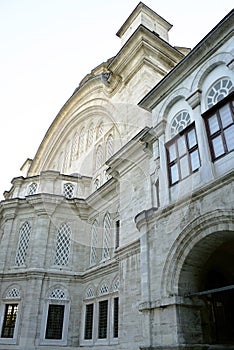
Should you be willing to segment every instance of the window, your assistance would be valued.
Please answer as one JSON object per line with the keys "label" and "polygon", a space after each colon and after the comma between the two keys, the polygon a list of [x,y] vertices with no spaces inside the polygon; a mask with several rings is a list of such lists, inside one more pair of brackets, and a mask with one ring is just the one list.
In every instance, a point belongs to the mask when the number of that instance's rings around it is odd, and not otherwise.
{"label": "window", "polygon": [[61,344],[65,345],[66,343],[67,332],[68,324],[69,300],[68,300],[65,292],[61,288],[56,288],[50,292],[49,296],[45,305],[44,318],[42,322],[42,329],[43,339],[41,340],[43,344]]}
{"label": "window", "polygon": [[233,85],[230,79],[228,78],[223,78],[219,80],[214,84],[213,84],[211,88],[209,89],[207,97],[207,107],[210,108],[222,100],[230,93],[233,91]]}
{"label": "window", "polygon": [[106,146],[106,157],[107,159],[111,157],[113,154],[113,136],[111,135],[109,135],[107,139]]}
{"label": "window", "polygon": [[1,337],[4,338],[13,338],[14,334],[15,327],[18,310],[18,304],[6,304],[5,307],[4,321],[3,322]]}
{"label": "window", "polygon": [[96,170],[100,168],[102,166],[103,162],[103,150],[101,145],[99,145],[97,149],[96,156]]}
{"label": "window", "polygon": [[78,133],[76,132],[73,138],[72,145],[71,156],[72,160],[75,160],[77,158],[78,146]]}
{"label": "window", "polygon": [[169,184],[173,185],[177,183],[183,179],[187,177],[199,169],[200,165],[200,157],[199,153],[196,133],[194,123],[188,127],[166,144],[167,158],[169,178]]}
{"label": "window", "polygon": [[208,139],[211,155],[213,161],[225,155],[234,150],[234,93],[232,92],[231,94],[222,100],[205,113],[203,115],[205,121]]}
{"label": "window", "polygon": [[111,235],[111,218],[109,213],[107,213],[104,218],[104,225],[103,242],[103,254],[102,258],[105,260],[109,258],[110,258],[110,253]]}
{"label": "window", "polygon": [[66,183],[65,185],[64,183],[63,191],[64,197],[67,197],[65,198],[70,199],[74,197],[74,185],[71,183]]}
{"label": "window", "polygon": [[97,261],[97,251],[98,233],[98,221],[97,223],[96,219],[92,225],[91,232],[91,244],[90,261],[90,265],[95,265]]}
{"label": "window", "polygon": [[103,128],[104,130],[103,122],[101,122],[98,127],[97,130],[97,139],[101,137],[103,134]]}
{"label": "window", "polygon": [[64,266],[68,264],[69,257],[70,251],[71,230],[70,226],[65,223],[61,225],[58,231],[57,237],[56,248],[55,262],[53,263],[56,265],[60,265]]}
{"label": "window", "polygon": [[113,319],[113,338],[118,338],[118,329],[119,329],[118,325],[119,321],[118,322],[119,318],[119,298],[117,297],[114,298],[114,302]]}
{"label": "window", "polygon": [[85,149],[85,128],[82,128],[80,135],[79,148],[79,155],[82,155],[84,153]]}
{"label": "window", "polygon": [[94,133],[94,126],[92,122],[90,126],[89,125],[88,138],[88,142],[87,140],[88,144],[88,147],[91,147],[92,143],[93,145]]}
{"label": "window", "polygon": [[20,291],[16,288],[11,288],[6,294],[5,299],[4,312],[4,316],[2,321],[1,334],[1,338],[5,338],[8,343],[10,339],[10,342],[16,338],[17,324],[17,323],[19,308]]}
{"label": "window", "polygon": [[46,334],[45,338],[48,339],[62,339],[63,322],[64,316],[64,310],[65,306],[63,305],[49,305],[48,315],[46,329]]}
{"label": "window", "polygon": [[92,339],[93,335],[93,315],[94,305],[93,303],[91,304],[86,305],[85,325],[85,331],[84,338],[85,340],[89,340]]}
{"label": "window", "polygon": [[120,234],[120,220],[117,220],[115,223],[116,228],[115,239],[115,248],[116,250],[119,246]]}
{"label": "window", "polygon": [[36,193],[37,189],[37,183],[31,183],[28,188],[27,195],[34,195]]}
{"label": "window", "polygon": [[103,339],[107,338],[107,325],[108,307],[108,300],[104,300],[99,302],[99,313],[98,330],[98,337],[99,339]]}
{"label": "window", "polygon": [[186,111],[181,111],[174,117],[171,123],[171,137],[173,137],[180,132],[186,128],[191,122],[190,116],[188,112]]}
{"label": "window", "polygon": [[27,253],[29,244],[31,229],[31,227],[29,223],[27,222],[25,222],[20,229],[18,246],[15,259],[15,263],[17,266],[21,266],[24,265],[26,258]]}

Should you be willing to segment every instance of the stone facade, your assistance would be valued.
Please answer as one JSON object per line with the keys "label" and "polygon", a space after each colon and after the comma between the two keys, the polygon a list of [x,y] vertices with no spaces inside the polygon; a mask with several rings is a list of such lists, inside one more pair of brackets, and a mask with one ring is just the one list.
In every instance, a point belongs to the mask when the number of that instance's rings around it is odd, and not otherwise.
{"label": "stone facade", "polygon": [[48,130],[33,160],[28,159],[22,167],[23,176],[12,180],[12,187],[5,195],[0,207],[1,231],[0,270],[1,277],[0,330],[0,349],[36,350],[43,349],[148,349],[199,349],[230,348],[234,347],[233,260],[234,250],[233,221],[234,109],[233,105],[234,67],[233,35],[232,30],[233,12],[228,14],[193,50],[171,47],[168,37],[171,24],[140,2],[117,33],[121,39],[122,47],[115,57],[100,65],[84,78],[69,100],[64,105]]}

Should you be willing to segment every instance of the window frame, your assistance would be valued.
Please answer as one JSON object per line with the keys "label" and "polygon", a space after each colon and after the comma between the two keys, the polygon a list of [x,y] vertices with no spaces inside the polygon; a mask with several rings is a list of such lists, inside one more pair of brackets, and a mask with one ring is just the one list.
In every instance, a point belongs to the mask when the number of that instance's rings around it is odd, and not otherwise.
{"label": "window frame", "polygon": [[[59,345],[57,346],[63,345],[67,345],[68,328],[70,311],[70,303],[69,299],[53,299],[47,298],[45,301],[43,315],[42,319],[41,328],[40,345]],[[51,305],[64,305],[63,325],[62,330],[62,338],[60,339],[50,339],[46,338],[46,333],[47,323],[49,311],[49,306]]]}
{"label": "window frame", "polygon": [[[234,92],[232,92],[223,99],[211,107],[209,110],[205,111],[202,115],[205,125],[207,138],[212,162],[214,162],[219,159],[234,151],[234,149],[229,151],[228,152],[227,145],[227,144],[224,132],[233,125],[234,125]],[[225,127],[222,126],[222,123],[220,113],[220,109],[226,105],[228,105],[231,112],[231,116],[233,121],[233,123]],[[219,136],[221,136],[222,144],[225,152],[217,156],[215,156],[215,151],[214,147],[211,141]],[[212,134],[211,134],[209,126],[209,120],[215,115],[216,115],[218,123],[219,129]]]}
{"label": "window frame", "polygon": [[[197,133],[196,131],[195,122],[193,122],[190,124],[184,129],[172,138],[172,139],[165,143],[166,155],[167,165],[168,179],[169,187],[171,187],[177,184],[190,176],[195,173],[200,169],[201,165],[201,158],[199,150]],[[187,176],[182,177],[181,171],[180,160],[186,156],[187,158],[187,163],[189,172]],[[192,169],[191,158],[191,154],[196,151],[197,149],[199,162],[199,167],[193,170]],[[181,137],[185,137],[185,144],[186,152],[180,156],[178,150],[178,141]],[[178,164],[178,178],[179,179],[172,183],[171,169],[174,164]],[[188,140],[188,136],[187,135],[193,130],[194,130],[196,139],[196,144],[190,148],[189,147]],[[171,145],[175,145],[175,148],[176,156],[171,162],[170,160],[169,147],[173,146]]]}

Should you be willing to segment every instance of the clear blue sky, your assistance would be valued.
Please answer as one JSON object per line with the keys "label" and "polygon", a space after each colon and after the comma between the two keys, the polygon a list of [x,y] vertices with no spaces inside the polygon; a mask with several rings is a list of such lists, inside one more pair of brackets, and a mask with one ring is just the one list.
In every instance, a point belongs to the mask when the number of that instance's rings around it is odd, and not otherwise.
{"label": "clear blue sky", "polygon": [[[1,171],[0,184],[0,200],[4,190],[9,190],[11,186],[10,182],[13,178],[21,175],[19,168],[27,158],[33,158],[45,133],[62,106],[71,95],[83,77],[93,68],[116,54],[121,47],[120,40],[115,34],[140,1],[134,0],[120,0],[116,1],[106,0],[0,0],[0,99],[1,107],[0,152]],[[142,1],[173,25],[170,33],[170,44],[179,46],[194,47],[233,7],[233,0],[206,0],[189,1],[185,0],[146,0]]]}

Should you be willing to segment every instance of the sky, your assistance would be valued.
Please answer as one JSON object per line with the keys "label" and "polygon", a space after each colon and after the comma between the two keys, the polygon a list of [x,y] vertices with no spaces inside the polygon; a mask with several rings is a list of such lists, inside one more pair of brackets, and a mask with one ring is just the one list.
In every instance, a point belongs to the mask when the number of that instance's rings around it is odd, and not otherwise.
{"label": "sky", "polygon": [[[136,0],[0,0],[0,129],[0,200],[3,200],[3,191],[11,189],[11,180],[15,177],[21,176],[20,168],[27,158],[33,158],[47,130],[62,107],[72,94],[84,76],[101,63],[117,54],[121,46],[120,39],[116,36],[117,32],[140,1]],[[188,47],[193,48],[233,7],[232,0],[198,0],[194,1],[182,0],[145,0],[144,3],[174,26],[169,33],[169,41],[171,45]]]}

